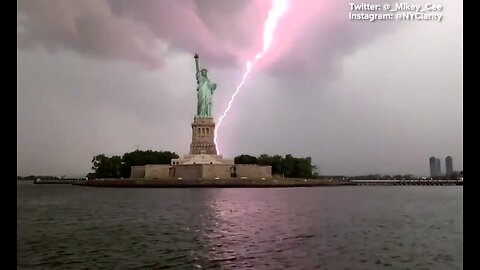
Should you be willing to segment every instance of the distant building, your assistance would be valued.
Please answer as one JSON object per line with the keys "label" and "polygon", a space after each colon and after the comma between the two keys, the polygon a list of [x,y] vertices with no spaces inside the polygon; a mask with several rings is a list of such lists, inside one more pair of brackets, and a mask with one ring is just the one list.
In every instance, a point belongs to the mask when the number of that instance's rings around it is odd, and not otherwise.
{"label": "distant building", "polygon": [[437,173],[436,166],[436,158],[432,156],[432,157],[429,158],[430,172],[430,176],[432,177],[436,176],[436,171]]}
{"label": "distant building", "polygon": [[453,173],[453,161],[451,156],[447,156],[445,159],[446,169],[446,174],[447,176],[451,176]]}
{"label": "distant building", "polygon": [[432,177],[440,176],[441,174],[441,166],[440,159],[436,159],[438,158],[432,156],[432,157],[429,158],[430,174],[431,178]]}
{"label": "distant building", "polygon": [[441,168],[441,163],[440,159],[436,159],[436,167],[437,171],[436,172],[436,176],[440,176],[442,175]]}

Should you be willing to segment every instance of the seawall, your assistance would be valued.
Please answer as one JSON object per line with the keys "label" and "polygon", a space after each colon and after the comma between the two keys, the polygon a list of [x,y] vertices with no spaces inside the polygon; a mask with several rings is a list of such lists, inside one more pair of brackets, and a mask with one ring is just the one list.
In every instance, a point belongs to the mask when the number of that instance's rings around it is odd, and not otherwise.
{"label": "seawall", "polygon": [[134,187],[151,188],[180,188],[203,187],[219,188],[226,187],[240,187],[244,188],[251,187],[302,187],[325,186],[355,185],[348,182],[342,181],[311,179],[288,178],[270,179],[207,179],[190,179],[184,179],[180,180],[176,179],[141,179],[106,179],[102,180],[98,179],[92,180],[80,180],[72,182],[73,185],[100,187],[126,187],[130,188]]}

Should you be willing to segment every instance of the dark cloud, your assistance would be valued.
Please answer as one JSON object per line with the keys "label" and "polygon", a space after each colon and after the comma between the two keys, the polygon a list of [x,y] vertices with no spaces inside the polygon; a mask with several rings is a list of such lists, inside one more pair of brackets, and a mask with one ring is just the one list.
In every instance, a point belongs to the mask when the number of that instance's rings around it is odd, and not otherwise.
{"label": "dark cloud", "polygon": [[[262,48],[264,24],[271,6],[269,1],[234,1],[154,0],[132,1],[125,0],[107,1],[75,1],[47,0],[43,2],[21,0],[18,5],[17,13],[25,17],[17,24],[24,29],[18,36],[20,48],[41,47],[51,52],[68,49],[94,57],[134,61],[149,67],[157,67],[162,63],[163,53],[157,46],[159,41],[166,43],[169,51],[177,51],[198,52],[214,66],[237,65],[252,57]],[[274,36],[274,42],[264,60],[264,65],[271,67],[270,72],[294,72],[305,75],[305,70],[320,69],[317,71],[328,75],[335,59],[363,43],[384,32],[387,24],[358,23],[353,24],[344,19],[348,11],[347,3],[337,1],[333,2],[306,0],[290,2],[286,13],[280,20]]]}
{"label": "dark cloud", "polygon": [[[166,42],[172,51],[185,50],[191,52],[201,52],[202,56],[211,59],[212,63],[220,65],[236,61],[238,55],[252,44],[251,32],[261,28],[259,12],[253,12],[246,7],[247,2],[229,4],[207,1],[197,2],[192,0],[186,1],[142,1],[138,2],[128,1],[81,1],[67,2],[59,0],[49,0],[42,2],[23,0],[18,3],[17,14],[23,18],[17,23],[23,30],[18,33],[18,43],[20,48],[41,47],[50,52],[57,52],[62,49],[71,50],[93,57],[134,61],[149,67],[158,67],[162,62],[163,54],[154,46],[159,42]],[[244,16],[244,14],[254,14],[254,16]]]}
{"label": "dark cloud", "polygon": [[32,48],[39,47],[51,52],[57,52],[61,50],[72,50],[95,58],[127,60],[140,63],[151,68],[161,66],[161,59],[158,54],[153,52],[155,41],[145,27],[132,21],[123,19],[112,13],[109,5],[102,1],[87,0],[83,1],[60,1],[56,0],[34,1],[23,0],[18,2],[17,13],[23,18],[17,23],[22,29],[18,35],[18,44],[20,48]]}

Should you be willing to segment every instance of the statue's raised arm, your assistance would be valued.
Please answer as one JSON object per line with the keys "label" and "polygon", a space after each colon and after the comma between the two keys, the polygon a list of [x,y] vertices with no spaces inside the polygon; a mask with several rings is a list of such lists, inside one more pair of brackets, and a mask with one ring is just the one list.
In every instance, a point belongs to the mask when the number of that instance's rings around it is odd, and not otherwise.
{"label": "statue's raised arm", "polygon": [[200,70],[199,69],[199,56],[197,52],[194,56],[195,60],[196,68],[196,74],[198,74]]}

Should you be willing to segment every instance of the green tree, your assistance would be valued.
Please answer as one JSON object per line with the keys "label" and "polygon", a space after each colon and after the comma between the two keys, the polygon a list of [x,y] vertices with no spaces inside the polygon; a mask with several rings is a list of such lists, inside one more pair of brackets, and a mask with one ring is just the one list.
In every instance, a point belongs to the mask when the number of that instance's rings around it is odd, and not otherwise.
{"label": "green tree", "polygon": [[286,177],[295,177],[296,174],[294,170],[295,170],[295,159],[291,154],[287,154],[283,160],[283,173],[285,176]]}
{"label": "green tree", "polygon": [[95,172],[97,178],[116,178],[121,177],[122,159],[120,156],[116,156],[108,157],[103,154],[95,156],[92,160],[93,166],[92,168]]}
{"label": "green tree", "polygon": [[311,157],[308,157],[304,158],[293,158],[294,162],[293,171],[292,175],[289,177],[302,178],[310,178],[312,177],[313,167],[311,164]]}
{"label": "green tree", "polygon": [[176,153],[168,151],[154,151],[150,150],[144,151],[137,150],[129,153],[126,153],[122,156],[116,156],[108,157],[103,154],[95,156],[92,160],[94,173],[96,178],[113,178],[128,177],[130,176],[131,166],[138,166],[150,164],[170,164],[172,158],[179,158]]}
{"label": "green tree", "polygon": [[240,156],[236,156],[234,159],[235,164],[258,164],[258,160],[257,157],[249,155],[238,155]]}
{"label": "green tree", "polygon": [[140,150],[136,150],[129,153],[125,153],[122,158],[123,163],[122,164],[122,177],[130,177],[131,166],[141,166],[149,164],[170,164],[172,159],[180,157],[176,153],[168,151],[154,151],[150,150],[144,151]]}
{"label": "green tree", "polygon": [[[290,154],[288,154],[284,157],[277,155],[272,156],[265,154],[261,154],[257,159],[257,164],[262,165],[267,165],[272,167],[272,174],[281,174],[287,177],[310,178],[314,177],[314,172],[316,168],[312,163],[311,157],[301,158],[297,158]],[[249,155],[240,155],[235,158],[235,163],[240,164],[252,164],[251,161],[253,157]],[[318,177],[318,174],[315,175]]]}
{"label": "green tree", "polygon": [[284,166],[282,157],[279,155],[270,156],[266,154],[263,154],[258,157],[258,164],[260,165],[264,165],[271,166],[272,168],[272,173],[275,174],[283,174],[284,172],[283,166]]}

